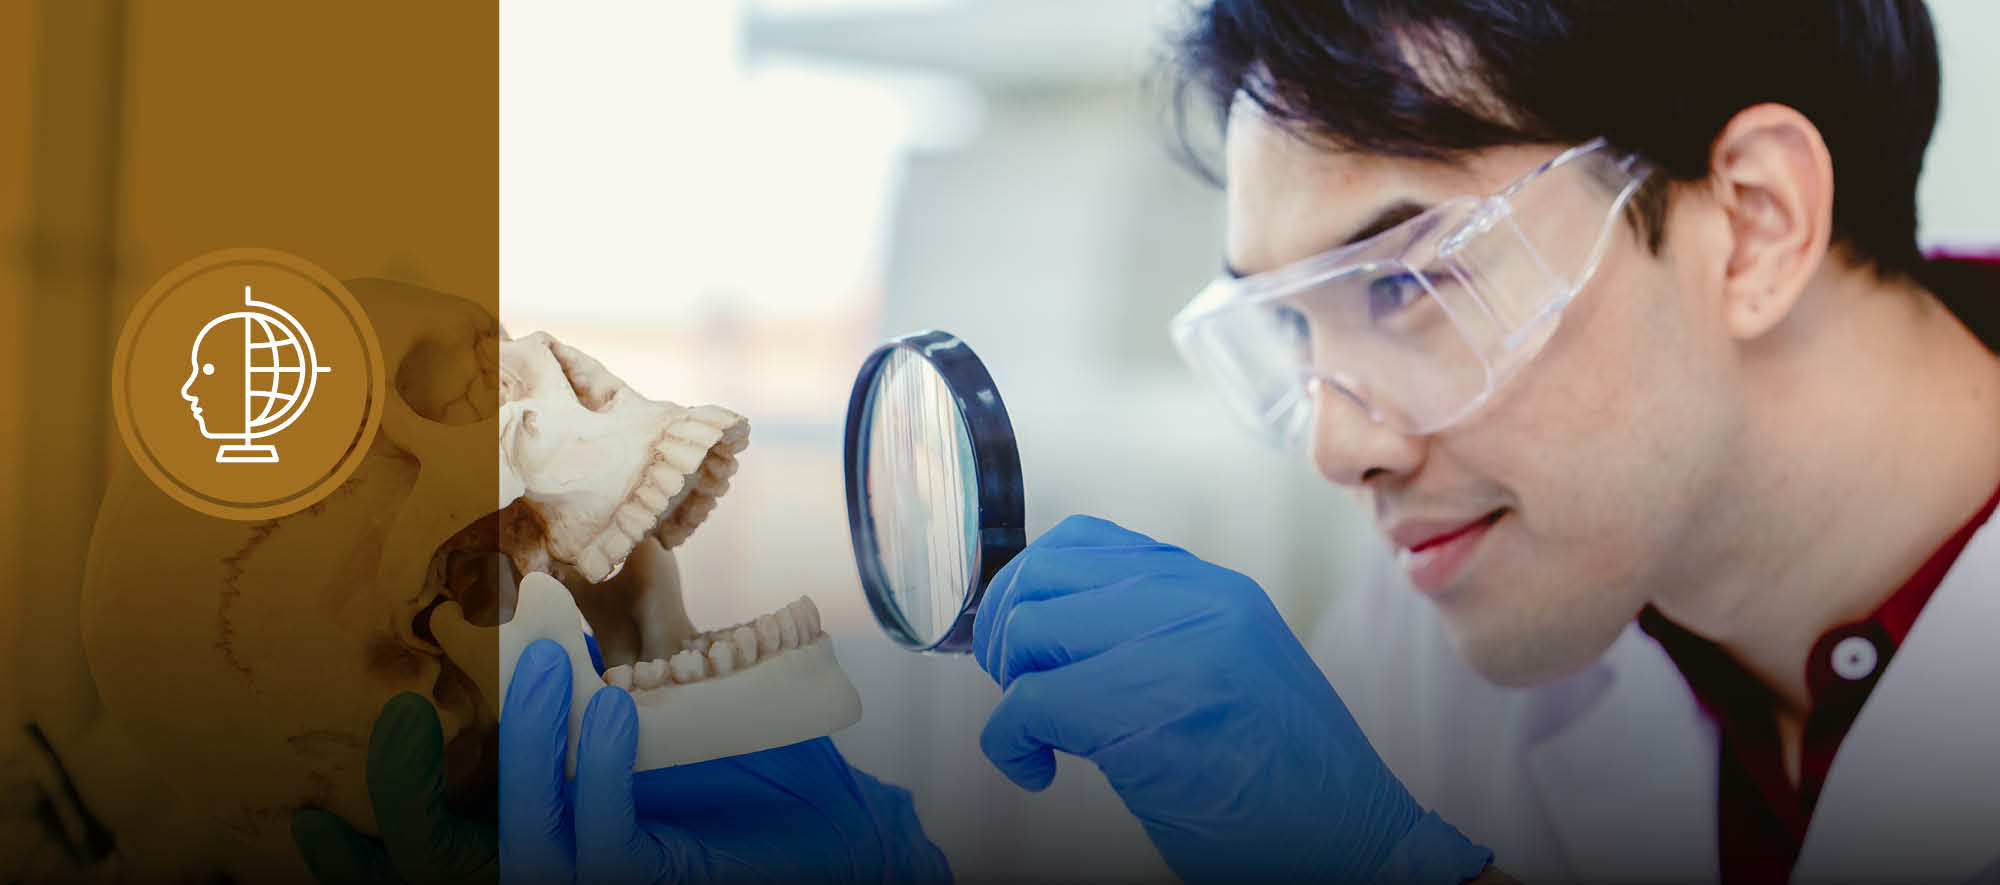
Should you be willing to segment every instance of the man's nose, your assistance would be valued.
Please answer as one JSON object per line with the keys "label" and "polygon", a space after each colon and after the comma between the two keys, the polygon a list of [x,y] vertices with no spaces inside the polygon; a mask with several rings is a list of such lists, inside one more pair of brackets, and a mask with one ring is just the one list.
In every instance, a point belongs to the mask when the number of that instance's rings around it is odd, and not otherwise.
{"label": "man's nose", "polygon": [[1427,437],[1400,432],[1372,417],[1362,404],[1332,383],[1316,383],[1312,386],[1316,409],[1312,447],[1313,460],[1318,470],[1327,480],[1345,486],[1359,486],[1384,474],[1405,475],[1415,472],[1424,461]]}

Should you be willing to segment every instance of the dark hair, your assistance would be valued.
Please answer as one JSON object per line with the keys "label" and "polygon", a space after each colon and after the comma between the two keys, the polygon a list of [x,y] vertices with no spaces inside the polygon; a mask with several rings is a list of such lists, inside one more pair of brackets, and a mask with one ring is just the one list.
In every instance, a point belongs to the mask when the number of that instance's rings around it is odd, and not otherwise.
{"label": "dark hair", "polygon": [[[1836,181],[1832,223],[1834,242],[1885,276],[1914,275],[1921,261],[1916,239],[1916,182],[1937,115],[1939,75],[1935,36],[1923,0],[1216,0],[1199,8],[1176,46],[1179,99],[1193,90],[1222,115],[1239,89],[1287,128],[1350,150],[1446,161],[1477,149],[1512,144],[1569,144],[1599,136],[1656,164],[1670,180],[1705,178],[1712,141],[1733,114],[1757,103],[1777,102],[1798,110],[1818,128],[1832,157]],[[1640,202],[1639,228],[1657,251],[1667,201],[1664,184]]]}

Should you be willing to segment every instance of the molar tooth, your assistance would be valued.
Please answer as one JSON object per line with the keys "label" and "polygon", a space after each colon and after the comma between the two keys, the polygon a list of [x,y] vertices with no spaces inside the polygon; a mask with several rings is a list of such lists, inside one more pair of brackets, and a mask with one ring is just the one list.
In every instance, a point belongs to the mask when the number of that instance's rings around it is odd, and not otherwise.
{"label": "molar tooth", "polygon": [[757,661],[759,657],[758,651],[759,643],[756,633],[749,625],[735,627],[730,638],[736,650],[738,668],[749,666]]}
{"label": "molar tooth", "polygon": [[820,615],[815,605],[809,597],[803,596],[792,605],[798,606],[803,628],[802,632],[808,637],[816,637],[821,631],[821,622]]}
{"label": "molar tooth", "polygon": [[666,683],[666,672],[667,662],[663,660],[654,660],[637,663],[633,667],[633,676],[635,685],[642,689],[658,687]]}
{"label": "molar tooth", "polygon": [[780,650],[779,639],[779,630],[775,620],[770,614],[758,616],[753,623],[757,640],[758,655],[760,659],[771,656]]}
{"label": "molar tooth", "polygon": [[632,544],[637,538],[625,534],[606,531],[600,537],[594,553],[611,566],[622,565]]}
{"label": "molar tooth", "polygon": [[669,658],[668,664],[673,681],[677,683],[688,683],[700,680],[706,675],[705,656],[693,651],[682,651]]}
{"label": "molar tooth", "polygon": [[736,652],[734,644],[727,638],[716,641],[708,647],[707,653],[710,669],[716,677],[728,676],[734,669],[736,662]]}
{"label": "molar tooth", "polygon": [[634,668],[630,665],[617,665],[606,670],[603,675],[606,683],[630,691],[634,683]]}
{"label": "molar tooth", "polygon": [[708,447],[685,443],[670,439],[665,439],[656,447],[656,451],[664,457],[665,461],[680,473],[687,474],[697,471],[707,455]]}
{"label": "molar tooth", "polygon": [[702,635],[693,638],[686,641],[684,647],[698,653],[706,653],[711,645],[712,639],[706,635]]}
{"label": "molar tooth", "polygon": [[639,502],[656,514],[663,513],[667,508],[669,501],[669,495],[649,484],[642,484],[636,489],[635,494]]}
{"label": "molar tooth", "polygon": [[655,518],[641,506],[627,506],[619,510],[616,515],[616,520],[618,527],[632,537],[639,537],[652,527]]}
{"label": "molar tooth", "polygon": [[576,565],[586,578],[594,580],[603,578],[609,571],[611,566],[610,558],[593,548],[584,551],[579,555]]}
{"label": "molar tooth", "polygon": [[780,646],[784,649],[793,649],[799,647],[800,643],[799,631],[793,613],[788,609],[780,609],[772,615],[777,625]]}

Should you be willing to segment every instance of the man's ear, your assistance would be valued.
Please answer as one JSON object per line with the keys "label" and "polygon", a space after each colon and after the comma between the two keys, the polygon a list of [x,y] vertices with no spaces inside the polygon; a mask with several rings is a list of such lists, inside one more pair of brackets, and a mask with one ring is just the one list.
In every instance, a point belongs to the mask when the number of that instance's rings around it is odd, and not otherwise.
{"label": "man's ear", "polygon": [[1834,181],[1830,155],[1816,127],[1796,109],[1767,102],[1744,109],[1729,120],[1711,146],[1709,183],[1717,204],[1729,220],[1731,240],[1723,276],[1722,307],[1727,328],[1739,338],[1757,337],[1773,327],[1789,313],[1825,258],[1829,248]]}

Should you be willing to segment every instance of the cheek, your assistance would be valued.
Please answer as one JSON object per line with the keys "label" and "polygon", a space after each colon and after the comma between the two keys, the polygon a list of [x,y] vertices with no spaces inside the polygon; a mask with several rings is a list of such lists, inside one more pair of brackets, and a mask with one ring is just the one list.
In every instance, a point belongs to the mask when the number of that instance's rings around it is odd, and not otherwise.
{"label": "cheek", "polygon": [[1497,489],[1515,508],[1492,532],[1465,587],[1439,601],[1439,610],[1461,655],[1489,679],[1504,684],[1532,684],[1570,672],[1601,653],[1647,602],[1672,581],[1678,557],[1722,495],[1722,473],[1733,460],[1733,433],[1742,415],[1728,337],[1702,323],[1700,311],[1662,262],[1646,261],[1602,277],[1572,305],[1542,354],[1474,421],[1437,440],[1433,456]]}
{"label": "cheek", "polygon": [[1571,572],[1570,578],[1590,582],[1630,578],[1688,506],[1691,474],[1706,454],[1688,442],[1687,428],[1702,426],[1715,385],[1703,373],[1715,360],[1701,352],[1699,335],[1683,300],[1656,261],[1627,261],[1620,269],[1603,268],[1591,287],[1573,303],[1543,352],[1515,380],[1477,425],[1452,443],[1456,454],[1478,474],[1503,487],[1516,506],[1515,545],[1542,568]]}

